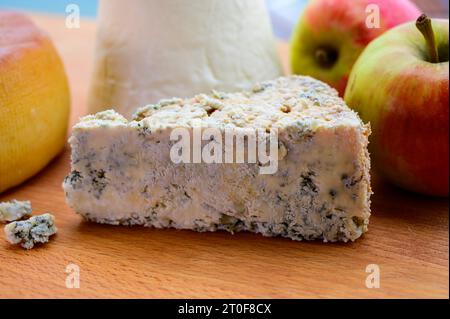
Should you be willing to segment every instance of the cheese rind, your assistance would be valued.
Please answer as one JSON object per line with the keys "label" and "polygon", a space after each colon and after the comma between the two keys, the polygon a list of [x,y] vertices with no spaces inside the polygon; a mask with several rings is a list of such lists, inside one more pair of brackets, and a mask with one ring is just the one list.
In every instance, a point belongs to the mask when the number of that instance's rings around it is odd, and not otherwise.
{"label": "cheese rind", "polygon": [[57,51],[47,33],[39,28],[23,13],[5,10],[1,7],[0,12],[0,193],[20,184],[41,170],[58,154],[62,151],[66,143],[67,130],[70,111],[70,96],[68,83],[63,64]]}
{"label": "cheese rind", "polygon": [[[72,149],[72,171],[64,181],[67,203],[86,219],[106,224],[152,226],[157,228],[170,227],[203,231],[226,230],[232,232],[247,230],[269,236],[279,235],[297,240],[321,239],[325,241],[343,241],[354,240],[367,230],[370,213],[370,186],[368,144],[369,127],[364,125],[355,112],[351,111],[332,89],[320,82],[307,77],[292,76],[258,84],[252,91],[231,94],[214,92],[209,95],[202,94],[190,99],[176,99],[141,108],[130,122],[112,110],[83,118],[74,128],[70,142]],[[278,132],[278,170],[273,174],[259,174],[259,163],[210,164],[202,163],[175,164],[171,161],[170,151],[175,142],[169,138],[173,128],[187,128],[192,135],[193,126],[200,121],[202,127],[241,132],[249,129],[269,131],[276,128]]]}

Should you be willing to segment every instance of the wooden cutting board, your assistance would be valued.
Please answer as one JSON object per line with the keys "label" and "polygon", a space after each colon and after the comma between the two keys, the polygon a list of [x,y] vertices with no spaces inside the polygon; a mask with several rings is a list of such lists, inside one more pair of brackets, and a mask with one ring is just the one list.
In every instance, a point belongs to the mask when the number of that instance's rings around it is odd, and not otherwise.
{"label": "wooden cutting board", "polygon": [[[337,297],[371,298],[386,297],[432,297],[449,298],[448,227],[448,199],[434,199],[410,194],[395,188],[374,177],[373,185],[374,191],[370,231],[353,244],[326,244],[319,242],[296,242],[286,239],[264,237],[248,233],[232,235],[222,232],[215,233],[108,226],[86,223],[66,205],[61,185],[64,177],[69,171],[69,150],[65,149],[63,154],[50,163],[46,169],[23,185],[0,196],[0,201],[14,198],[31,200],[36,213],[51,211],[56,217],[59,231],[49,244],[27,251],[9,244],[0,237],[0,297],[7,298],[51,297],[90,298],[94,297],[133,298],[137,297],[158,298],[294,298]],[[94,45],[95,23],[83,19],[80,29],[67,29],[61,17],[33,16],[37,24],[49,31],[64,60],[70,80],[73,100],[71,121],[72,125],[84,112]],[[80,270],[80,289],[66,288],[66,267],[70,264],[77,264]],[[380,272],[380,288],[366,288],[366,267],[371,264],[379,265]],[[280,44],[280,53],[286,67],[288,59],[287,44]]]}

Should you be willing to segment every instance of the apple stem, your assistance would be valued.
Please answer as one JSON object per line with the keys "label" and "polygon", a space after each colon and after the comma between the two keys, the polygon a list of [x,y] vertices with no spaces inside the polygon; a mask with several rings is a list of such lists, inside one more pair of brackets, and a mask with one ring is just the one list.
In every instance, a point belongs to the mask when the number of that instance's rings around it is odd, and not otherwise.
{"label": "apple stem", "polygon": [[437,47],[431,19],[427,15],[423,14],[416,20],[416,26],[420,32],[421,32],[425,39],[427,46],[428,53],[429,57],[431,63],[439,63],[439,57]]}

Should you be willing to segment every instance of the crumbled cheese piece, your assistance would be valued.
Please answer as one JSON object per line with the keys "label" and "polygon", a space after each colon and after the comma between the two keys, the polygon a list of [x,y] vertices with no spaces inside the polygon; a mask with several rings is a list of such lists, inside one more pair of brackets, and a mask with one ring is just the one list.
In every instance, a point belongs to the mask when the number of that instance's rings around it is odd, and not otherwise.
{"label": "crumbled cheese piece", "polygon": [[117,113],[111,110],[107,110],[107,111],[102,112],[95,115],[89,115],[82,118],[80,122],[88,122],[94,120],[94,119],[98,121],[112,121],[122,123],[126,123],[127,121],[124,117]]}
{"label": "crumbled cheese piece", "polygon": [[7,224],[4,229],[8,241],[12,244],[21,244],[22,248],[29,249],[33,248],[35,244],[48,242],[50,236],[54,235],[58,231],[54,223],[54,216],[48,213],[42,215],[31,217],[30,219],[23,221],[17,221]]}
{"label": "crumbled cheese piece", "polygon": [[19,220],[24,218],[30,216],[32,212],[31,205],[31,201],[22,201],[12,200],[12,201],[0,203],[0,223],[10,222]]}

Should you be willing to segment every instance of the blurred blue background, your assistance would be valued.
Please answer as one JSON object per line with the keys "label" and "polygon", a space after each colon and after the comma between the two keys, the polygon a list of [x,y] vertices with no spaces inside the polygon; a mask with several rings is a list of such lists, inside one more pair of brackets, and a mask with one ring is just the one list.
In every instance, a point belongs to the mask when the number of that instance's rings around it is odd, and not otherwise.
{"label": "blurred blue background", "polygon": [[58,14],[65,14],[65,9],[68,4],[77,4],[80,8],[81,14],[86,17],[95,17],[97,12],[97,0],[0,0],[0,7],[7,8],[11,8],[30,11]]}
{"label": "blurred blue background", "polygon": [[[0,8],[10,8],[45,13],[60,14],[64,15],[66,6],[69,4],[76,4],[80,7],[80,12],[83,17],[88,17],[92,18],[96,16],[97,10],[97,0],[0,0]],[[265,0],[268,6],[276,36],[283,39],[288,39],[294,26],[298,19],[302,10],[308,0]]]}

